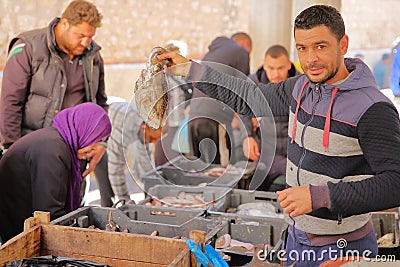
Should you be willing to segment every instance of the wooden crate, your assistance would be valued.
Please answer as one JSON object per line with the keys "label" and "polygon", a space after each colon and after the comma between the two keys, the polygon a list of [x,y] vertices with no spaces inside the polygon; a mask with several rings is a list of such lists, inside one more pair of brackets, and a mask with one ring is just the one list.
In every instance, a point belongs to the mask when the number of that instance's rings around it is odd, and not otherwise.
{"label": "wooden crate", "polygon": [[113,267],[148,267],[152,266],[159,267],[163,266],[174,267],[192,267],[190,251],[184,240],[124,233],[108,232],[96,230],[47,224],[49,220],[41,218],[39,214],[35,212],[35,217],[28,219],[25,223],[24,232],[11,239],[0,247],[0,267],[13,260],[48,255],[59,256],[82,259],[100,263],[108,264]]}

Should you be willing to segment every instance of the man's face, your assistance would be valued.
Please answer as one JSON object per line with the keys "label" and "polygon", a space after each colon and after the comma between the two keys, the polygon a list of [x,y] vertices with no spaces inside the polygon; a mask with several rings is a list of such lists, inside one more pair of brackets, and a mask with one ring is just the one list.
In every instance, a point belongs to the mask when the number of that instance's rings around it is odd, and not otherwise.
{"label": "man's face", "polygon": [[156,143],[161,137],[162,132],[162,128],[161,127],[157,129],[156,130],[151,128],[146,125],[144,131],[145,139],[145,143]]}
{"label": "man's face", "polygon": [[288,59],[286,55],[282,54],[276,58],[274,58],[269,55],[266,56],[264,61],[263,68],[266,74],[269,81],[272,82],[280,82],[288,78],[289,74],[288,71],[289,71],[291,67],[291,63],[289,59]]}
{"label": "man's face", "polygon": [[311,81],[315,83],[325,83],[330,84],[346,78],[337,73],[342,69],[340,68],[345,68],[343,58],[347,51],[348,45],[348,38],[345,34],[339,42],[338,42],[335,35],[331,32],[329,28],[325,26],[318,26],[308,30],[296,29],[295,33],[296,48],[301,66],[304,72]]}
{"label": "man's face", "polygon": [[60,23],[62,23],[62,30],[58,39],[58,46],[62,49],[68,54],[72,56],[81,55],[89,45],[91,43],[92,39],[96,32],[96,28],[91,26],[86,22],[81,23],[76,25],[69,24],[67,20],[63,19]]}

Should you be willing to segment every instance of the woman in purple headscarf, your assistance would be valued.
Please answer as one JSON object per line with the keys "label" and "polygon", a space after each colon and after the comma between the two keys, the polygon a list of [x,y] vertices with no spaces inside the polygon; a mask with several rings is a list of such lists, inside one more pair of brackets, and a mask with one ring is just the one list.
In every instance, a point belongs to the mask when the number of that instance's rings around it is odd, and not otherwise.
{"label": "woman in purple headscarf", "polygon": [[0,236],[3,242],[14,236],[23,230],[23,223],[35,210],[49,211],[52,220],[80,207],[81,198],[80,184],[83,178],[80,172],[80,159],[85,159],[87,154],[97,148],[99,142],[109,137],[111,130],[111,123],[105,111],[98,105],[91,103],[85,103],[61,111],[54,118],[53,126],[37,130],[23,137],[13,144],[0,161]]}

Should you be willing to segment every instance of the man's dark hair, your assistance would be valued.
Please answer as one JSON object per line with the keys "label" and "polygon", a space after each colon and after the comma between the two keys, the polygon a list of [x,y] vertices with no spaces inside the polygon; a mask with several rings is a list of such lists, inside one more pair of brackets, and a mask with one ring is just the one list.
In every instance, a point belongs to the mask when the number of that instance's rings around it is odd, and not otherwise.
{"label": "man's dark hair", "polygon": [[302,11],[296,18],[294,24],[294,29],[301,29],[308,30],[313,28],[319,26],[323,25],[329,28],[331,32],[335,35],[338,41],[344,36],[345,32],[345,27],[343,19],[341,15],[337,9],[331,6],[325,5],[314,5]]}
{"label": "man's dark hair", "polygon": [[231,38],[233,41],[242,40],[248,40],[250,42],[250,46],[252,44],[252,40],[251,38],[247,33],[243,32],[238,32],[234,33],[231,37]]}
{"label": "man's dark hair", "polygon": [[86,22],[92,27],[97,28],[101,26],[101,21],[103,17],[101,13],[100,13],[95,5],[87,1],[83,0],[73,0],[67,7],[62,14],[62,18],[67,19],[70,24],[75,26],[81,23]]}
{"label": "man's dark hair", "polygon": [[289,57],[288,52],[286,48],[281,45],[274,45],[270,47],[266,50],[265,57],[268,55],[273,58],[277,58],[281,56],[281,55],[285,55],[288,59]]}

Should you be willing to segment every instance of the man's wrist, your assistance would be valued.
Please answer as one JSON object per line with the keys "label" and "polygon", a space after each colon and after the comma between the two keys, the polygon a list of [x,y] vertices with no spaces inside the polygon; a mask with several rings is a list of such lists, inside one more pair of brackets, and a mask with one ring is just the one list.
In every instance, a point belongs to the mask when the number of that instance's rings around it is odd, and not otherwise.
{"label": "man's wrist", "polygon": [[310,192],[312,204],[312,210],[316,210],[322,208],[326,208],[330,209],[331,207],[330,196],[329,189],[327,185],[320,186],[316,186],[310,185]]}

